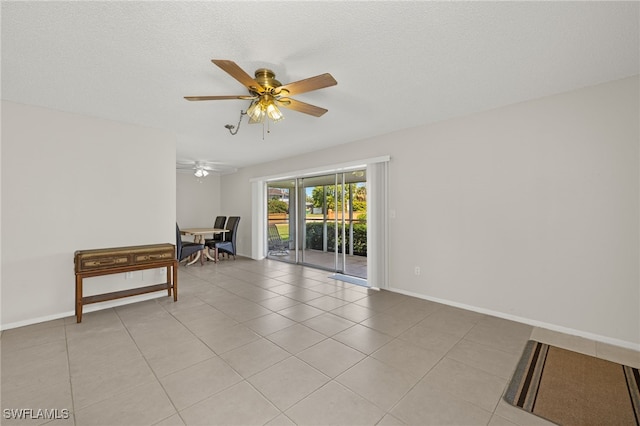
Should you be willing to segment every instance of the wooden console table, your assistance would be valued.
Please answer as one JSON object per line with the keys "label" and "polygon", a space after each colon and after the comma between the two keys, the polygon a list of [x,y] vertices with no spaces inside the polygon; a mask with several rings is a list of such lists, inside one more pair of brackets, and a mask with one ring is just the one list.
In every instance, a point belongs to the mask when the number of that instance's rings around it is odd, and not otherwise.
{"label": "wooden console table", "polygon": [[[87,304],[95,303],[158,291],[167,290],[169,296],[173,293],[174,301],[177,301],[177,276],[178,262],[176,258],[175,248],[174,244],[155,244],[149,245],[75,251],[74,258],[76,280],[75,303],[75,311],[77,323],[81,323],[83,306]],[[166,268],[166,282],[159,284],[107,293],[88,296],[83,296],[83,279],[93,277],[111,274],[122,273],[155,268]]]}

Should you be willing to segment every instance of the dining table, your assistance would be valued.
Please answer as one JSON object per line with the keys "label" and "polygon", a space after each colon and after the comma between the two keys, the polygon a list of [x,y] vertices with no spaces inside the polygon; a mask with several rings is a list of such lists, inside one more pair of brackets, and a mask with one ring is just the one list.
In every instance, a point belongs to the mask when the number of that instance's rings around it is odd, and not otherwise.
{"label": "dining table", "polygon": [[[194,236],[194,242],[201,244],[204,244],[206,235],[210,235],[223,234],[230,231],[222,228],[186,228],[180,230],[181,234],[186,235],[190,235]],[[202,264],[203,257],[204,257],[217,263],[218,259],[211,256],[207,247],[205,246],[204,250],[198,251],[195,257],[186,265],[191,265],[195,263],[200,259]]]}

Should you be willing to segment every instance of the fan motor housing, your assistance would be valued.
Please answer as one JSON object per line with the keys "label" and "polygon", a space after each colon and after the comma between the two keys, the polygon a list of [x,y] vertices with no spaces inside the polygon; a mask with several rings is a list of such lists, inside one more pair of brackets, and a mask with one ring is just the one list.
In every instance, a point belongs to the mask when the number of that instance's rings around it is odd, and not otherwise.
{"label": "fan motor housing", "polygon": [[256,70],[254,74],[255,76],[255,80],[263,87],[268,90],[276,88],[283,85],[279,81],[275,79],[275,73],[271,70],[265,68],[261,68]]}

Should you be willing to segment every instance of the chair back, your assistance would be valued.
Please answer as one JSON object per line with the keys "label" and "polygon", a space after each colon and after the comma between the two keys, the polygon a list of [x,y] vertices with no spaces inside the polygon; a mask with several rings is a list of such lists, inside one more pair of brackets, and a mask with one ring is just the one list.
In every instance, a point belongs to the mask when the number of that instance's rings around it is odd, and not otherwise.
{"label": "chair back", "polygon": [[219,242],[214,242],[214,247],[218,253],[225,253],[231,255],[235,258],[236,254],[236,240],[238,224],[241,218],[237,216],[232,216],[228,218],[225,228],[229,231],[224,234],[224,240]]}
{"label": "chair back", "polygon": [[182,242],[180,230],[178,225],[176,222],[176,258],[181,261],[182,246]]}
{"label": "chair back", "polygon": [[226,228],[230,231],[225,233],[225,237],[224,240],[232,242],[234,254],[235,253],[236,239],[237,230],[240,219],[241,218],[236,216],[232,216],[227,219]]}
{"label": "chair back", "polygon": [[282,240],[276,225],[274,224],[269,224],[268,227],[268,240],[269,244],[268,244],[270,249],[279,246],[282,242]]}
{"label": "chair back", "polygon": [[289,241],[283,241],[275,224],[268,224],[268,255],[279,256],[289,255]]}
{"label": "chair back", "polygon": [[226,216],[217,216],[214,223],[214,228],[224,229],[225,225],[227,219]]}

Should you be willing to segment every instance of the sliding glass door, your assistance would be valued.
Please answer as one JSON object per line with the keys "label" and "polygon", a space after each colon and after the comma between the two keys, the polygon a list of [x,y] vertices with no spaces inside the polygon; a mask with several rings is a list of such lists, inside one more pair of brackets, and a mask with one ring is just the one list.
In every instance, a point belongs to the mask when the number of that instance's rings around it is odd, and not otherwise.
{"label": "sliding glass door", "polygon": [[346,210],[343,211],[344,222],[345,242],[345,253],[344,274],[363,278],[367,278],[367,191],[366,174],[365,170],[359,170],[349,173],[345,173],[345,188],[344,193]]}
{"label": "sliding glass door", "polygon": [[367,275],[366,170],[356,170],[347,172],[313,176],[299,177],[294,179],[269,182],[267,186],[268,198],[268,257],[306,265],[338,273],[366,279]]}
{"label": "sliding glass door", "polygon": [[342,258],[338,255],[341,251],[337,209],[341,205],[337,195],[340,185],[337,181],[339,175],[328,175],[302,178],[298,179],[300,199],[304,199],[305,209],[299,213],[302,233],[300,237],[300,263],[328,270],[334,272],[343,272]]}
{"label": "sliding glass door", "polygon": [[297,262],[296,252],[297,222],[296,210],[297,202],[297,183],[295,179],[289,179],[267,183],[267,257],[294,263]]}

